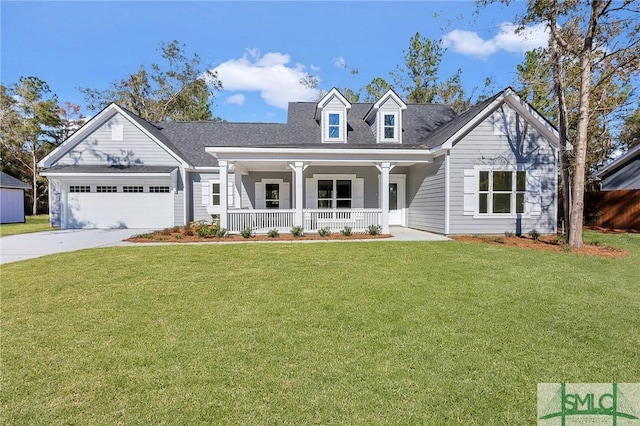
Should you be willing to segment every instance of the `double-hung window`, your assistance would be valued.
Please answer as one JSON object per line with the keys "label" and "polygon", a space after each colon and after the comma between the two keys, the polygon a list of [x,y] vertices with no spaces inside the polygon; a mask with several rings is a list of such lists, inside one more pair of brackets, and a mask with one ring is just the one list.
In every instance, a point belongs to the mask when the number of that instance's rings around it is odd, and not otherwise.
{"label": "double-hung window", "polygon": [[521,214],[525,213],[526,180],[526,171],[519,171],[479,170],[478,205],[478,213],[483,214]]}
{"label": "double-hung window", "polygon": [[323,115],[323,119],[324,121],[323,126],[324,142],[345,142],[345,120],[345,116],[343,112],[337,111],[326,111]]}
{"label": "double-hung window", "polygon": [[220,183],[218,182],[214,182],[212,183],[211,184],[211,205],[214,206],[220,206]]}
{"label": "double-hung window", "polygon": [[321,179],[317,181],[317,208],[343,208],[348,209],[352,207],[352,180],[336,179]]}
{"label": "double-hung window", "polygon": [[398,113],[386,113],[382,115],[382,136],[381,141],[392,142],[399,142],[398,121]]}

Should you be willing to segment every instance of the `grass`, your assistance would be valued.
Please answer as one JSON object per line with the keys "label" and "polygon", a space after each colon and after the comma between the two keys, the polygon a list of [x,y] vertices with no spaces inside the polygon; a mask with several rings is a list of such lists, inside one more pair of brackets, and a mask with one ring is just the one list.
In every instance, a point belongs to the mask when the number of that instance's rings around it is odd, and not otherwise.
{"label": "grass", "polygon": [[589,235],[586,239],[627,249],[628,258],[603,258],[515,249],[503,246],[450,242],[425,243],[415,242],[126,247],[90,250],[51,256],[2,266],[1,306],[2,332],[1,419],[2,424],[414,424],[535,424],[537,382],[640,382],[640,235]]}
{"label": "grass", "polygon": [[52,230],[49,224],[49,215],[37,215],[35,216],[26,216],[26,222],[22,223],[4,224],[0,225],[0,236],[5,236],[44,231]]}

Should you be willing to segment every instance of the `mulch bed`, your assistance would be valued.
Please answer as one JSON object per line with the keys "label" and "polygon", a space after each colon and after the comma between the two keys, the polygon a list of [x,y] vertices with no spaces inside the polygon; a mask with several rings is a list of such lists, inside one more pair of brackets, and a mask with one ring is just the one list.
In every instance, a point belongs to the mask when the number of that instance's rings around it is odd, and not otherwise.
{"label": "mulch bed", "polygon": [[556,236],[542,236],[536,241],[529,237],[523,236],[519,237],[463,235],[451,237],[455,240],[464,242],[490,244],[501,245],[526,249],[551,251],[571,253],[590,256],[617,257],[627,257],[627,252],[623,249],[597,244],[587,244],[586,242],[582,248],[570,248],[560,239]]}
{"label": "mulch bed", "polygon": [[240,235],[232,234],[222,238],[216,237],[209,237],[203,238],[196,235],[186,235],[182,232],[176,232],[158,231],[153,233],[142,236],[134,236],[128,239],[129,242],[144,243],[154,243],[158,242],[169,243],[197,243],[208,242],[212,243],[217,242],[254,242],[259,241],[280,242],[319,240],[350,240],[381,239],[393,237],[389,234],[368,235],[370,234],[353,234],[350,236],[345,236],[339,233],[333,233],[328,236],[323,237],[315,233],[310,233],[299,237],[295,237],[289,233],[284,233],[272,238],[264,234],[254,235],[246,239]]}

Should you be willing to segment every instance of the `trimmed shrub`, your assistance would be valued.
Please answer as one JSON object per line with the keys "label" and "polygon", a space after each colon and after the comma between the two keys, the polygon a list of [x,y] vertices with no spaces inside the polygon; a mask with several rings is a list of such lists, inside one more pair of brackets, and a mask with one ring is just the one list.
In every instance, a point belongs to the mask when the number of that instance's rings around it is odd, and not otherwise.
{"label": "trimmed shrub", "polygon": [[344,236],[351,236],[352,234],[352,228],[348,226],[346,226],[339,232]]}
{"label": "trimmed shrub", "polygon": [[291,228],[291,234],[295,237],[302,237],[304,234],[303,228],[300,226],[293,226],[295,227]]}
{"label": "trimmed shrub", "polygon": [[367,229],[368,234],[371,235],[377,235],[381,234],[382,230],[382,227],[379,225],[370,225]]}
{"label": "trimmed shrub", "polygon": [[330,235],[331,235],[331,231],[329,227],[323,227],[318,230],[318,234],[322,237],[326,237]]}
{"label": "trimmed shrub", "polygon": [[241,233],[240,233],[243,238],[250,238],[252,235],[252,231],[250,228],[246,228],[242,230]]}
{"label": "trimmed shrub", "polygon": [[279,235],[279,233],[277,229],[270,229],[267,233],[267,237],[270,238],[277,238]]}

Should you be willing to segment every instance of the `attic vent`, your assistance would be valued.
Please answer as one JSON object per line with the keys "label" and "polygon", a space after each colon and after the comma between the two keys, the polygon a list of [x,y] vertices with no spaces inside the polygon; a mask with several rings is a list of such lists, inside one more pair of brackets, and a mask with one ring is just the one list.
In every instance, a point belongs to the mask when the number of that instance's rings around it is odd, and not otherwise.
{"label": "attic vent", "polygon": [[123,125],[112,125],[112,140],[119,140],[117,141],[123,140]]}

